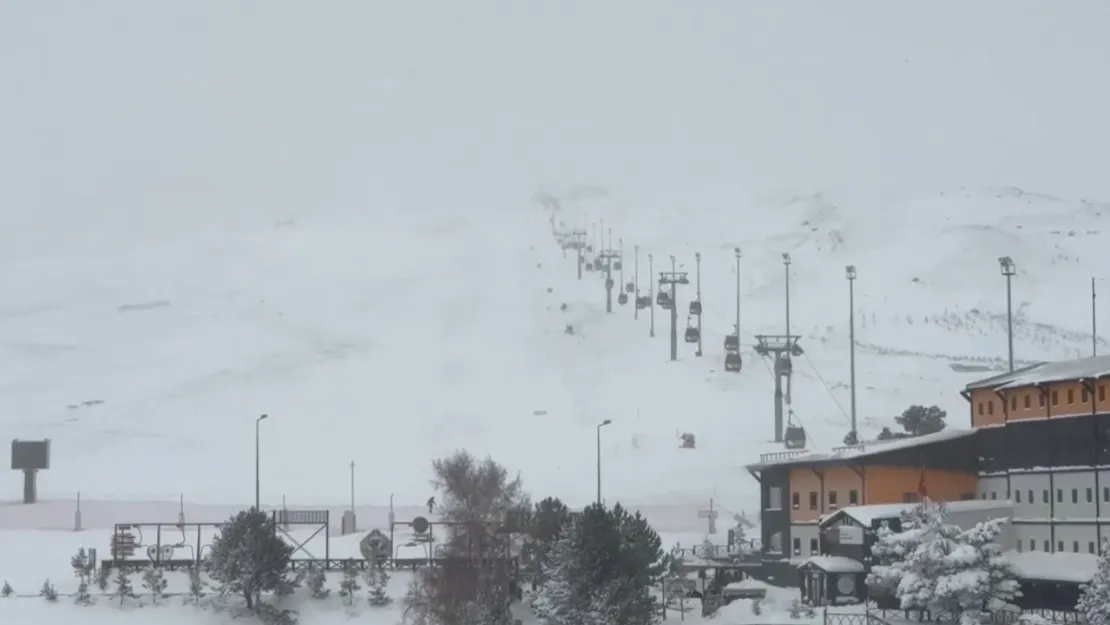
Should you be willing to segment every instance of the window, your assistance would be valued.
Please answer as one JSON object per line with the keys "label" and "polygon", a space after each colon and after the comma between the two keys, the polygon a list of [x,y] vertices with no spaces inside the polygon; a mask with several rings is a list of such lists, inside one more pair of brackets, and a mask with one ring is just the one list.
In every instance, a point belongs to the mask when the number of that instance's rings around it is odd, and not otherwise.
{"label": "window", "polygon": [[1028,490],[1028,497],[1027,501],[1031,504],[1035,503],[1034,493],[1032,490]]}
{"label": "window", "polygon": [[1056,502],[1058,503],[1062,503],[1063,501],[1063,490],[1061,489],[1056,489]]}
{"label": "window", "polygon": [[770,537],[770,552],[782,553],[782,532],[775,532]]}
{"label": "window", "polygon": [[1095,554],[1095,541],[1094,543],[1093,541],[1088,543],[1088,553],[1093,554]]}
{"label": "window", "polygon": [[849,499],[849,504],[854,505],[858,504],[858,490],[850,490],[848,495]]}
{"label": "window", "polygon": [[810,538],[810,555],[817,555],[819,551],[819,543],[818,538]]}
{"label": "window", "polygon": [[1045,396],[1043,392],[1039,392],[1038,395],[1038,403],[1039,407],[1044,408],[1045,406]]}
{"label": "window", "polygon": [[1067,403],[1070,404],[1074,404],[1074,389],[1068,389],[1067,392]]}
{"label": "window", "polygon": [[1081,403],[1087,403],[1089,399],[1089,393],[1087,387],[1084,386],[1081,390]]}
{"label": "window", "polygon": [[1051,551],[1051,544],[1049,540],[1045,540],[1044,539],[1043,544],[1044,551],[1049,552]]}
{"label": "window", "polygon": [[1050,494],[1048,489],[1044,489],[1042,493],[1043,504],[1044,503],[1050,503]]}
{"label": "window", "polygon": [[837,491],[829,491],[828,494],[829,506],[836,506],[838,502]]}
{"label": "window", "polygon": [[1029,541],[1029,550],[1031,551],[1035,551],[1036,549],[1036,545],[1035,540],[1031,539]]}
{"label": "window", "polygon": [[810,510],[816,510],[818,507],[818,493],[815,491],[811,491],[809,494],[809,506]]}
{"label": "window", "polygon": [[1110,487],[1103,487],[1102,494],[1102,500],[1105,502],[1110,501]]}
{"label": "window", "polygon": [[1024,394],[1024,408],[1028,410],[1031,406],[1031,398],[1029,393]]}
{"label": "window", "polygon": [[1019,491],[1021,490],[1015,491],[1015,503],[1021,503],[1021,491]]}
{"label": "window", "polygon": [[800,555],[801,551],[801,540],[799,537],[795,537],[792,539],[793,555]]}
{"label": "window", "polygon": [[1052,391],[1051,392],[1051,402],[1053,406],[1054,406],[1058,405],[1059,401],[1058,395],[1058,391],[1054,390]]}
{"label": "window", "polygon": [[1011,410],[1013,411],[1017,410],[1017,397],[1015,396],[1011,396],[1010,401]]}
{"label": "window", "polygon": [[1093,489],[1089,487],[1087,488],[1086,489],[1086,502],[1088,503],[1092,503],[1093,501]]}
{"label": "window", "polygon": [[1073,541],[1073,552],[1078,553],[1079,551],[1079,542],[1077,541]]}
{"label": "window", "polygon": [[992,500],[996,500],[997,498],[997,493],[994,491],[993,491],[989,494],[991,495],[990,498]]}
{"label": "window", "polygon": [[989,401],[988,401],[987,405],[988,415],[992,415],[994,414],[993,405],[993,400]]}
{"label": "window", "polygon": [[793,492],[791,497],[792,509],[797,510],[800,506],[800,492]]}
{"label": "window", "polygon": [[771,510],[777,510],[781,509],[782,495],[781,487],[773,486],[768,488],[768,499],[766,509]]}
{"label": "window", "polygon": [[980,416],[984,414],[984,404],[981,400],[977,405],[978,413]]}
{"label": "window", "polygon": [[987,494],[984,490],[984,492],[982,492],[980,496],[982,500],[986,500],[987,498]]}
{"label": "window", "polygon": [[1062,541],[1058,541],[1057,544],[1057,552],[1063,552],[1064,550],[1064,542]]}
{"label": "window", "polygon": [[1072,489],[1071,490],[1071,497],[1073,505],[1078,503],[1078,489],[1074,488]]}

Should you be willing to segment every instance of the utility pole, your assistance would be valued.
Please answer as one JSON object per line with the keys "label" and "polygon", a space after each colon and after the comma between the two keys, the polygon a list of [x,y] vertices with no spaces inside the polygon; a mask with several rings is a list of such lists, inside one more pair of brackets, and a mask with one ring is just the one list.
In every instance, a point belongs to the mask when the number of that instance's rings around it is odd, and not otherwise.
{"label": "utility pole", "polygon": [[639,303],[640,299],[638,274],[639,250],[639,245],[634,245],[634,280],[635,284],[634,288],[635,300],[633,308],[634,312],[634,319],[638,320]]}
{"label": "utility pole", "polygon": [[587,234],[585,230],[575,230],[570,233],[573,238],[573,245],[577,254],[577,279],[582,281],[584,259],[583,254],[583,249],[585,246],[585,238]]}
{"label": "utility pole", "polygon": [[783,253],[782,256],[785,272],[785,312],[786,336],[791,336],[790,308],[790,272],[791,258],[789,253]]}
{"label": "utility pole", "polygon": [[1013,328],[1012,303],[1012,291],[1011,282],[1012,278],[1016,273],[1016,267],[1011,257],[1006,256],[998,258],[1002,274],[1006,279],[1007,315],[1008,343],[1008,357],[1009,371],[1014,372]]}
{"label": "utility pole", "polygon": [[[708,510],[701,510],[697,513],[699,518],[707,519],[708,523],[708,534],[717,534],[715,521],[716,521],[718,514],[714,507],[714,502],[713,498],[710,498]],[[705,557],[710,557],[714,554],[705,554]]]}
{"label": "utility pole", "polygon": [[350,463],[350,511],[353,516],[355,509],[355,463],[352,459]]}
{"label": "utility pole", "polygon": [[671,313],[670,336],[670,361],[677,361],[677,304],[676,287],[680,284],[684,285],[689,284],[687,272],[680,272],[676,271],[676,257],[672,255],[670,258],[672,265],[672,270],[669,272],[660,272],[659,283],[661,288],[667,285],[670,286],[671,304],[670,309]]}
{"label": "utility pole", "polygon": [[854,265],[847,265],[846,274],[849,286],[849,313],[850,335],[850,394],[851,436],[854,441],[858,442],[856,399],[856,376],[855,353],[856,344],[854,330],[854,283],[857,273]]}
{"label": "utility pole", "polygon": [[618,254],[614,251],[610,249],[604,249],[599,253],[598,257],[604,261],[605,265],[606,313],[612,313],[612,293],[614,285],[611,272],[613,259],[618,258]]}
{"label": "utility pole", "polygon": [[1091,277],[1091,317],[1092,339],[1092,357],[1097,356],[1097,341],[1098,337],[1097,330],[1097,317],[1096,294],[1096,277]]}
{"label": "utility pole", "polygon": [[621,284],[620,288],[622,292],[625,288],[624,264],[623,257],[623,238],[618,238],[618,253],[619,251],[618,261],[620,265],[619,274]]}
{"label": "utility pole", "polygon": [[[696,358],[703,356],[702,327],[702,312],[699,307],[697,318],[698,336],[697,349],[695,353]],[[700,285],[700,271],[701,253],[695,253],[696,265],[696,299],[700,308],[702,304]]]}
{"label": "utility pole", "polygon": [[[655,337],[654,312],[655,305],[654,286],[654,281],[649,278],[649,296],[650,330],[649,337]],[[653,254],[648,254],[649,272],[649,276],[654,276],[653,267]]]}
{"label": "utility pole", "polygon": [[741,292],[740,263],[742,255],[740,248],[736,247],[734,250],[736,262],[736,309],[735,313],[736,319],[735,323],[738,345],[739,349],[740,336]]}

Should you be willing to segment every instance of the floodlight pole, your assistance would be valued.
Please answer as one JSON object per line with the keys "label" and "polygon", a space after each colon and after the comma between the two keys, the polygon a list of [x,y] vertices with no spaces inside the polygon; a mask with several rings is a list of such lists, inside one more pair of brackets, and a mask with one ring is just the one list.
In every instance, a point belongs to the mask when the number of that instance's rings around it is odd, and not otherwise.
{"label": "floodlight pole", "polygon": [[611,424],[611,420],[607,419],[597,425],[597,502],[600,506],[602,502],[601,475],[601,427]]}
{"label": "floodlight pole", "polygon": [[260,510],[260,422],[268,418],[268,414],[263,414],[256,418],[256,433],[255,440],[256,444],[255,489],[255,510]]}
{"label": "floodlight pole", "polygon": [[[695,253],[696,265],[696,298],[701,306],[700,273],[701,254],[700,253]],[[698,341],[695,356],[701,357],[703,353],[702,332],[702,315],[700,312],[697,316],[698,326]]]}
{"label": "floodlight pole", "polygon": [[791,258],[789,253],[783,253],[782,255],[785,273],[785,313],[786,333],[787,337],[791,335],[790,308],[790,270]]}
{"label": "floodlight pole", "polygon": [[635,285],[634,289],[635,299],[635,305],[633,306],[634,314],[634,319],[638,320],[638,312],[639,308],[638,304],[640,295],[639,292],[638,269],[639,255],[639,245],[634,245],[634,279]]}
{"label": "floodlight pole", "polygon": [[355,463],[352,459],[350,463],[350,510],[353,517],[355,508]]}
{"label": "floodlight pole", "polygon": [[[649,336],[653,338],[655,337],[654,313],[655,304],[654,285],[654,280],[649,278],[649,299],[650,329]],[[649,276],[654,276],[653,267],[653,254],[648,254],[649,272]]]}
{"label": "floodlight pole", "polygon": [[1014,365],[1013,331],[1012,300],[1012,288],[1011,281],[1016,272],[1016,268],[1012,258],[1007,256],[998,258],[1002,274],[1006,279],[1007,313],[1008,345],[1008,357],[1009,371],[1013,373]]}
{"label": "floodlight pole", "polygon": [[1096,277],[1091,277],[1091,317],[1092,339],[1092,357],[1097,356],[1097,340],[1098,336],[1097,331],[1097,317],[1096,294]]}
{"label": "floodlight pole", "polygon": [[856,346],[854,330],[854,283],[857,273],[854,265],[850,265],[845,268],[849,287],[849,308],[850,342],[850,404],[851,430],[854,440],[858,441],[857,419],[855,350]]}
{"label": "floodlight pole", "polygon": [[734,250],[736,261],[736,309],[735,313],[736,318],[737,350],[739,354],[740,332],[741,293],[740,262],[742,255],[740,248],[735,248]]}

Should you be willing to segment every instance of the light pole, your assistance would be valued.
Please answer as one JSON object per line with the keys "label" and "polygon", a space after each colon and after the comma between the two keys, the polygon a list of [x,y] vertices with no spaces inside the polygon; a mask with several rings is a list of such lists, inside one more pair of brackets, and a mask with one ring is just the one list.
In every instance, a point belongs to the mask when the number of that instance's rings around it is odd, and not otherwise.
{"label": "light pole", "polygon": [[635,298],[635,305],[633,306],[634,314],[634,319],[638,320],[639,300],[640,296],[639,289],[638,275],[639,249],[639,245],[634,245],[634,278],[635,286],[634,290]]}
{"label": "light pole", "polygon": [[[695,253],[696,265],[696,299],[698,303],[701,307],[700,274],[700,270],[701,254],[700,253]],[[698,339],[697,350],[695,354],[698,358],[703,355],[702,331],[702,315],[700,309],[697,316],[698,324]]]}
{"label": "light pole", "polygon": [[255,503],[255,510],[260,510],[260,422],[268,418],[268,414],[263,414],[256,418],[256,455],[255,480],[256,484]]}
{"label": "light pole", "polygon": [[1096,294],[1096,277],[1091,277],[1091,317],[1092,339],[1092,357],[1097,356],[1097,342],[1098,338],[1097,329],[1097,317]]}
{"label": "light pole", "polygon": [[600,505],[602,501],[601,480],[601,428],[611,424],[611,420],[607,419],[597,425],[597,503]]}
{"label": "light pole", "polygon": [[849,286],[849,313],[850,335],[850,399],[851,433],[852,440],[858,442],[856,399],[856,379],[855,350],[856,344],[854,334],[854,284],[857,274],[855,265],[847,265],[846,274]]}
{"label": "light pole", "polygon": [[791,263],[791,258],[789,253],[782,253],[782,257],[785,271],[785,309],[786,335],[789,337],[791,333],[790,312],[790,272],[789,268]]}
{"label": "light pole", "polygon": [[655,300],[654,299],[654,283],[653,260],[653,254],[648,254],[649,272],[649,303],[650,325],[649,336],[653,338],[655,336],[654,317]]}
{"label": "light pole", "polygon": [[736,261],[736,321],[737,347],[739,352],[740,334],[741,287],[740,268],[740,262],[742,255],[740,248],[735,248],[734,250]]}
{"label": "light pole", "polygon": [[1009,371],[1013,372],[1014,366],[1012,299],[1012,294],[1011,281],[1016,272],[1015,264],[1010,257],[1005,256],[998,259],[1002,274],[1006,279],[1007,313],[1008,343],[1008,357]]}

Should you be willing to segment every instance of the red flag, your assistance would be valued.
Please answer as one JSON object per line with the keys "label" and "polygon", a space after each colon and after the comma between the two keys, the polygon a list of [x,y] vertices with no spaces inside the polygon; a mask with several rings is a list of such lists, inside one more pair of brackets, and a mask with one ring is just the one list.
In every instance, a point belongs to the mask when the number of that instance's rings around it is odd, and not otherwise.
{"label": "red flag", "polygon": [[918,492],[919,496],[923,499],[927,497],[926,478],[925,471],[923,470],[920,475],[918,487]]}

